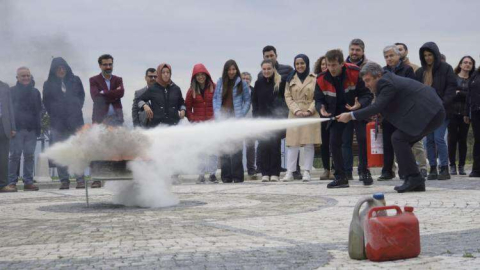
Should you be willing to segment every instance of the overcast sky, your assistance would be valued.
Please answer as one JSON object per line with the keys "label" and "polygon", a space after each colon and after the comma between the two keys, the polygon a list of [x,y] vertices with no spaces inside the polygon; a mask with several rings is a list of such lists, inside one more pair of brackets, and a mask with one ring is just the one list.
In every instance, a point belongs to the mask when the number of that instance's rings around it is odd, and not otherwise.
{"label": "overcast sky", "polygon": [[202,1],[174,1],[154,0],[116,1],[80,0],[76,1],[56,0],[0,0],[0,80],[14,85],[16,68],[24,65],[30,67],[37,82],[37,88],[41,91],[48,72],[52,57],[62,56],[69,62],[75,74],[81,76],[87,95],[87,103],[84,114],[87,122],[91,121],[91,99],[89,95],[88,78],[99,73],[97,58],[104,53],[111,53],[115,59],[114,74],[123,77],[126,93],[122,101],[126,118],[130,121],[130,110],[134,91],[144,86],[143,74],[148,67],[155,67],[162,62],[170,63],[173,69],[172,78],[185,93],[188,87],[193,64],[204,63],[216,81],[221,75],[223,65],[227,59],[236,59],[241,71],[248,71],[254,74],[259,72],[263,46],[270,44],[277,48],[279,63],[292,65],[295,54],[304,53],[310,57],[312,69],[314,61],[329,49],[340,48],[347,54],[349,41],[354,38],[362,38],[366,44],[366,56],[384,66],[382,48],[395,42],[404,42],[409,46],[411,62],[419,64],[418,50],[422,44],[428,41],[436,42],[449,63],[455,66],[463,55],[472,55],[479,63],[480,47],[480,36],[477,16],[480,9],[480,1],[446,1],[442,0],[430,1],[405,0],[401,1],[325,1],[321,0],[273,1],[232,1],[228,0]]}

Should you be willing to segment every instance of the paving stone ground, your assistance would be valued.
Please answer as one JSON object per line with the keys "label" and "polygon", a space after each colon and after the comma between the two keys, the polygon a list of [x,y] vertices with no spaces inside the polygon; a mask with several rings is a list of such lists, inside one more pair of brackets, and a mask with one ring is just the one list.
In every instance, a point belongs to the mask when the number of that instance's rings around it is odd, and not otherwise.
{"label": "paving stone ground", "polygon": [[[480,269],[480,180],[457,176],[448,181],[428,181],[426,193],[397,194],[392,188],[401,181],[376,182],[372,187],[364,187],[356,180],[352,181],[349,189],[326,190],[326,181],[279,183],[263,183],[251,180],[241,184],[210,184],[206,185],[184,184],[174,186],[173,191],[179,196],[180,204],[173,207],[153,209],[120,206],[111,203],[112,195],[105,189],[90,190],[90,208],[86,207],[83,190],[70,190],[42,189],[38,192],[22,192],[0,195],[0,269]],[[376,192],[385,192],[387,204],[408,205],[415,207],[415,213],[420,220],[422,251],[420,257],[413,259],[379,263],[350,260],[347,251],[348,229],[354,205],[358,199]]]}

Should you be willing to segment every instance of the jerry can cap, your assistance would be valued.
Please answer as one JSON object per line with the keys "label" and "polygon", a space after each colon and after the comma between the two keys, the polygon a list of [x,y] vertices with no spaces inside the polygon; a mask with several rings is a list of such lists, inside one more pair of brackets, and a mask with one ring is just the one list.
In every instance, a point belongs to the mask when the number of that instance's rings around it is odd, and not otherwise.
{"label": "jerry can cap", "polygon": [[405,212],[413,212],[414,211],[414,207],[410,206],[405,206],[404,209]]}
{"label": "jerry can cap", "polygon": [[373,198],[377,200],[384,200],[384,194],[382,193],[375,193],[374,195],[373,193]]}

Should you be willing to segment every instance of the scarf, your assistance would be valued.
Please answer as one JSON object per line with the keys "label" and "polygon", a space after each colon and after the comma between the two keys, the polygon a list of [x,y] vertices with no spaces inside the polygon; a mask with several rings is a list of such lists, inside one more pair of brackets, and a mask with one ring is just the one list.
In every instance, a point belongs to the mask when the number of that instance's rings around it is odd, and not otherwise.
{"label": "scarf", "polygon": [[156,78],[157,83],[158,83],[165,88],[167,88],[168,85],[171,84],[171,76],[169,81],[164,81],[162,77],[162,71],[164,68],[168,68],[169,69],[171,74],[172,74],[172,70],[170,65],[166,63],[162,63],[158,66],[157,71],[157,80]]}

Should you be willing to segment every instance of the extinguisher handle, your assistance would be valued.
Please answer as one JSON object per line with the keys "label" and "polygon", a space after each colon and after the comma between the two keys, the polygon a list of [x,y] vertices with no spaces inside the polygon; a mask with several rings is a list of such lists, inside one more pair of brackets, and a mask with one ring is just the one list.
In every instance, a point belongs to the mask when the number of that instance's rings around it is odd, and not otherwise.
{"label": "extinguisher handle", "polygon": [[369,211],[368,215],[368,219],[370,219],[372,216],[374,212],[390,210],[395,210],[397,211],[397,215],[402,213],[402,211],[400,207],[396,205],[392,205],[388,206],[374,207]]}

